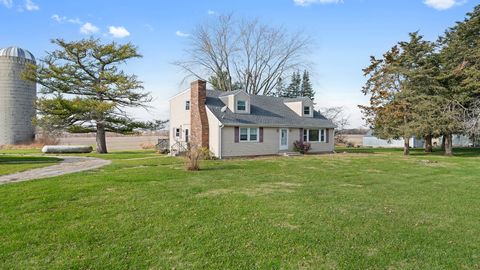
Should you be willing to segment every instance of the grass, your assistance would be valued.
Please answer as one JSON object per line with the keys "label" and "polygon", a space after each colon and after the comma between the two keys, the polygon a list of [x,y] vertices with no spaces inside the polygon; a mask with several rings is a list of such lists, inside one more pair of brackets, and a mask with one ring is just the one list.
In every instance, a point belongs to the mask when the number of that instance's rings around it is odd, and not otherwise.
{"label": "grass", "polygon": [[52,165],[58,162],[60,159],[49,157],[39,157],[23,156],[1,155],[0,153],[0,175],[10,174],[27,170],[32,169],[44,167]]}
{"label": "grass", "polygon": [[411,157],[403,157],[400,150],[368,150],[364,152],[289,158],[282,157],[217,161],[207,161],[200,172],[185,172],[183,160],[160,156],[148,151],[117,153],[101,156],[113,160],[112,165],[93,171],[46,179],[0,186],[0,268],[75,269],[360,269],[480,269],[480,181],[480,150],[457,150],[458,156],[445,158],[437,153],[427,155],[415,150]]}

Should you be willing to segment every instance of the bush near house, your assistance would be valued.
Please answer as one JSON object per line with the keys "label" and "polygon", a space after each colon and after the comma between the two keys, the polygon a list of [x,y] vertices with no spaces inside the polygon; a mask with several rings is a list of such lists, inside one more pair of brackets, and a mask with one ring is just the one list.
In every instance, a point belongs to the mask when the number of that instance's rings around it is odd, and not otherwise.
{"label": "bush near house", "polygon": [[294,151],[303,154],[307,153],[311,148],[311,144],[307,142],[297,140],[297,141],[294,142]]}

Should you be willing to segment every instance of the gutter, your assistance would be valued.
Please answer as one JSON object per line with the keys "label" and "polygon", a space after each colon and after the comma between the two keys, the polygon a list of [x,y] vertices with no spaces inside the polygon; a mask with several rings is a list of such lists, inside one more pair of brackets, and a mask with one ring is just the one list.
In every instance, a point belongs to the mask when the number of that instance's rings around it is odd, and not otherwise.
{"label": "gutter", "polygon": [[218,150],[219,148],[219,154],[218,158],[221,159],[222,159],[222,130],[224,126],[225,125],[220,122],[219,123],[219,145]]}

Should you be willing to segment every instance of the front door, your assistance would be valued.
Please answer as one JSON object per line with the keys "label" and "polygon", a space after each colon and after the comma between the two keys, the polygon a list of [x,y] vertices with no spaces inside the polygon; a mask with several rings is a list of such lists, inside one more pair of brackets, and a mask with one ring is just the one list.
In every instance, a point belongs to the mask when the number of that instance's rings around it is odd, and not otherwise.
{"label": "front door", "polygon": [[282,150],[288,150],[288,129],[280,129],[280,145],[279,149]]}

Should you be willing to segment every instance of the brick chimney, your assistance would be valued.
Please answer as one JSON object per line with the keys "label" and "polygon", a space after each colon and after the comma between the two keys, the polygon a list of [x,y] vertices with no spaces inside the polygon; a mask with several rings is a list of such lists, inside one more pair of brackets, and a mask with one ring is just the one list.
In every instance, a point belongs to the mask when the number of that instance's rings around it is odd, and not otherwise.
{"label": "brick chimney", "polygon": [[209,131],[208,120],[206,110],[206,81],[198,80],[191,83],[191,106],[190,110],[191,116],[191,136],[190,141],[191,147],[209,147]]}

